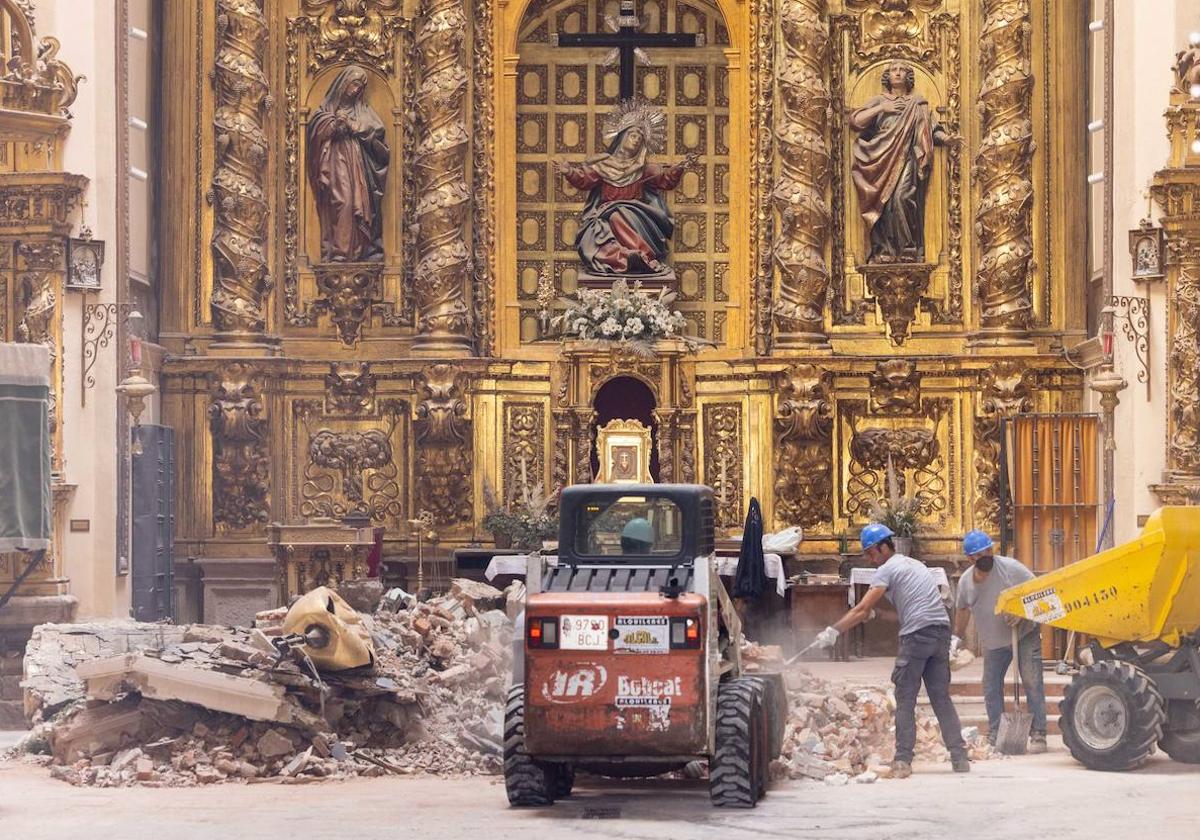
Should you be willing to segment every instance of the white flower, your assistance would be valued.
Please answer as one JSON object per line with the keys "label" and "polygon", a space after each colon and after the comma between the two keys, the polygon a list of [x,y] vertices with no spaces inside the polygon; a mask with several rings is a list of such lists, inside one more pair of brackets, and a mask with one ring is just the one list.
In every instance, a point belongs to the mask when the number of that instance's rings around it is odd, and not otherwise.
{"label": "white flower", "polygon": [[573,331],[578,334],[582,334],[587,330],[589,323],[586,318],[580,318],[575,320],[573,327]]}
{"label": "white flower", "polygon": [[604,309],[601,305],[597,305],[591,308],[591,316],[593,320],[600,321],[604,314]]}
{"label": "white flower", "polygon": [[600,329],[603,334],[607,336],[612,336],[621,332],[621,326],[614,318],[610,317],[600,324]]}
{"label": "white flower", "polygon": [[611,305],[614,312],[620,312],[631,306],[628,300],[622,297],[617,297],[612,300]]}
{"label": "white flower", "polygon": [[640,318],[635,317],[625,323],[624,332],[626,335],[633,336],[640,335],[644,329],[645,326],[643,322]]}

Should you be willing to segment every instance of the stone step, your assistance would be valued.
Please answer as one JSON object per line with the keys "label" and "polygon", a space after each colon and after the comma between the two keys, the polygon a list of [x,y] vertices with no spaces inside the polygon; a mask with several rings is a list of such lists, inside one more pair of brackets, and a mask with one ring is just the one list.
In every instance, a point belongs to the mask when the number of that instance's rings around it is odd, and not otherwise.
{"label": "stone step", "polygon": [[[983,688],[981,679],[966,681],[951,681],[951,695],[955,697],[983,697]],[[1048,674],[1043,680],[1044,689],[1047,698],[1056,697],[1062,697],[1066,687],[1070,682],[1069,678],[1059,678],[1056,674],[1052,680]],[[1006,681],[1006,692],[1011,693],[1012,683],[1011,678]]]}

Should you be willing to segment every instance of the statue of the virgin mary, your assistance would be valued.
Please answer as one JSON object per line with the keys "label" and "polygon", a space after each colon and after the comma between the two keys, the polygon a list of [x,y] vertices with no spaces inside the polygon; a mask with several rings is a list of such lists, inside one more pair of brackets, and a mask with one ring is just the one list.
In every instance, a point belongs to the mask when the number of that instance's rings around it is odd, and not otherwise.
{"label": "statue of the virgin mary", "polygon": [[607,145],[606,151],[583,162],[555,162],[555,170],[577,189],[589,191],[575,244],[586,270],[595,275],[651,275],[668,273],[666,261],[675,223],[662,192],[673,189],[696,158],[690,154],[681,165],[661,165],[647,161],[649,154],[662,148],[665,118],[661,112],[642,102],[626,101],[606,117],[603,139]]}

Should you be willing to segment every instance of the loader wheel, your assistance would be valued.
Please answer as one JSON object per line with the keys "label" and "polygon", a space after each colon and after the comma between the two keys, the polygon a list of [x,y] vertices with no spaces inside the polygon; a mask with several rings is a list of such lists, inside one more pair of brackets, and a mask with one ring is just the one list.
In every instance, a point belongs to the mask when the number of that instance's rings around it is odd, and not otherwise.
{"label": "loader wheel", "polygon": [[553,773],[534,760],[525,749],[523,712],[524,698],[524,686],[516,683],[509,691],[505,714],[504,771],[506,791],[510,804],[516,806],[544,806],[553,804],[554,794]]}
{"label": "loader wheel", "polygon": [[1165,714],[1163,700],[1152,680],[1139,668],[1127,662],[1103,661],[1083,668],[1066,688],[1061,708],[1060,726],[1065,744],[1074,758],[1093,770],[1126,771],[1135,769],[1145,763],[1162,737]]}
{"label": "loader wheel", "polygon": [[710,798],[714,806],[754,808],[765,786],[763,775],[766,734],[763,726],[761,706],[758,700],[760,686],[744,679],[733,679],[719,685],[716,714],[715,751],[710,760],[709,774],[710,786]]}
{"label": "loader wheel", "polygon": [[553,777],[553,792],[555,800],[569,797],[573,789],[573,785],[575,780],[575,773],[574,768],[569,764],[562,763],[553,765],[552,775]]}
{"label": "loader wheel", "polygon": [[1166,732],[1158,743],[1159,747],[1175,761],[1190,764],[1200,764],[1200,729],[1191,729],[1193,730],[1173,731]]}
{"label": "loader wheel", "polygon": [[768,735],[768,763],[781,755],[788,715],[787,698],[781,679],[765,676],[754,676],[746,678],[762,684],[764,700],[763,705]]}

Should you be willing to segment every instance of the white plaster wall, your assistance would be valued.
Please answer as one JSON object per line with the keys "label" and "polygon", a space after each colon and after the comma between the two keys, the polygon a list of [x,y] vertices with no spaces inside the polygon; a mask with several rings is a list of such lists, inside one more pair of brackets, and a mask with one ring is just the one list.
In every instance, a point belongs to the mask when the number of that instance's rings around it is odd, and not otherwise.
{"label": "white plaster wall", "polygon": [[[1112,130],[1114,143],[1114,210],[1112,251],[1115,295],[1150,296],[1149,389],[1137,379],[1142,369],[1131,341],[1125,340],[1119,320],[1115,326],[1114,348],[1115,368],[1129,384],[1116,411],[1115,496],[1114,536],[1117,543],[1133,538],[1139,529],[1137,519],[1150,513],[1160,504],[1148,486],[1162,482],[1166,444],[1167,303],[1164,283],[1133,283],[1127,236],[1150,211],[1151,218],[1158,219],[1158,207],[1148,210],[1147,191],[1155,172],[1166,166],[1169,150],[1164,119],[1173,78],[1171,67],[1176,52],[1186,43],[1189,32],[1200,28],[1200,4],[1194,0],[1116,0],[1114,27],[1114,116]],[[1091,225],[1097,240],[1103,233],[1103,216],[1095,215]]]}

